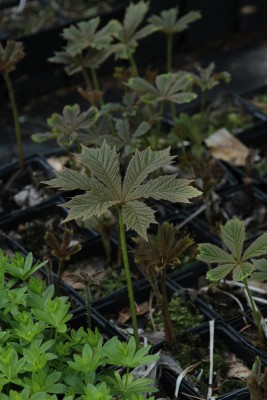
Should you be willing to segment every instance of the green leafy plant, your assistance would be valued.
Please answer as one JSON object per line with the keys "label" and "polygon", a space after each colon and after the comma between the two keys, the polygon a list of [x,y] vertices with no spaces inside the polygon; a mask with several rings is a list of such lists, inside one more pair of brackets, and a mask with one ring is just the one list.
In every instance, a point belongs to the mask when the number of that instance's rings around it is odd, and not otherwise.
{"label": "green leafy plant", "polygon": [[[110,21],[107,25],[99,29],[100,22],[100,18],[96,17],[89,20],[78,23],[77,26],[73,25],[63,30],[62,36],[68,42],[62,52],[56,52],[54,56],[49,59],[50,62],[58,63],[66,65],[65,70],[68,75],[73,75],[79,72],[82,73],[87,88],[93,89],[100,93],[100,87],[96,71],[107,59],[112,54],[113,50],[112,43],[115,33],[118,29],[119,23],[115,20]],[[87,71],[89,68],[93,84],[93,86]],[[102,95],[99,100],[103,103]]]}
{"label": "green leafy plant", "polygon": [[252,367],[252,371],[250,375],[247,377],[246,381],[250,394],[250,399],[253,400],[262,400],[266,398],[267,392],[267,369],[265,366],[264,373],[261,372],[261,368],[262,364],[260,358],[257,356]]}
{"label": "green leafy plant", "polygon": [[[225,250],[215,245],[207,243],[199,244],[199,250],[198,259],[207,263],[219,263],[219,266],[216,267],[207,272],[207,278],[213,282],[217,282],[229,275],[231,275],[234,281],[240,281],[244,283],[245,289],[249,299],[252,312],[252,316],[258,331],[259,338],[263,343],[266,339],[262,325],[262,320],[263,318],[254,301],[248,285],[248,278],[250,277],[257,266],[260,266],[262,261],[257,258],[267,255],[267,233],[265,233],[260,236],[245,250],[243,249],[245,237],[245,225],[243,221],[236,218],[231,220],[230,220],[223,226],[221,226],[221,237],[223,245],[227,250]],[[256,274],[254,277],[257,278]]]}
{"label": "green leafy plant", "polygon": [[182,17],[178,19],[179,9],[178,7],[167,10],[163,10],[160,14],[160,16],[153,15],[153,16],[149,18],[149,22],[154,26],[156,30],[162,32],[166,35],[167,39],[167,44],[166,48],[167,56],[166,54],[167,66],[167,72],[172,72],[172,64],[173,42],[173,38],[175,34],[180,33],[189,28],[189,25],[194,22],[201,18],[201,13],[198,11],[191,11]]}
{"label": "green leafy plant", "polygon": [[139,200],[148,198],[159,199],[165,199],[172,202],[183,202],[188,203],[190,198],[198,196],[201,192],[189,185],[190,181],[176,178],[176,176],[161,176],[155,179],[151,179],[144,183],[148,175],[160,168],[170,164],[175,157],[170,155],[170,148],[160,151],[153,151],[149,148],[140,152],[136,150],[126,170],[123,180],[120,173],[119,156],[114,149],[104,142],[102,146],[97,149],[83,147],[78,159],[91,171],[93,178],[81,173],[67,169],[58,174],[57,178],[44,182],[50,186],[65,190],[72,190],[77,189],[84,190],[85,194],[76,196],[63,205],[71,211],[65,221],[76,219],[86,220],[93,216],[100,216],[107,210],[113,207],[119,218],[120,240],[125,271],[127,282],[134,334],[137,343],[139,343],[135,305],[126,245],[124,223],[128,231],[132,229],[145,239],[147,239],[147,228],[151,223],[155,223],[154,211]]}
{"label": "green leafy plant", "polygon": [[193,241],[188,235],[177,239],[178,227],[166,222],[161,225],[158,225],[158,230],[157,235],[148,235],[148,239],[146,240],[140,237],[133,239],[137,246],[133,251],[135,262],[142,273],[151,284],[158,306],[161,311],[164,324],[165,334],[166,340],[168,344],[172,343],[175,339],[175,334],[168,306],[168,301],[166,283],[167,270],[172,267],[180,265],[180,257],[187,248],[193,244]]}
{"label": "green leafy plant", "polygon": [[18,156],[20,168],[22,169],[24,165],[23,156],[23,148],[21,131],[18,114],[17,106],[13,87],[12,82],[10,78],[10,74],[15,68],[16,64],[20,62],[25,56],[24,50],[22,42],[16,42],[12,40],[8,40],[4,48],[2,44],[0,44],[0,72],[5,82],[7,89],[10,103],[12,111],[17,145]]}
{"label": "green leafy plant", "polygon": [[194,84],[200,88],[201,92],[201,111],[202,119],[204,120],[206,110],[207,92],[219,84],[222,79],[227,83],[231,81],[231,76],[228,72],[224,71],[216,73],[214,73],[215,65],[212,61],[206,68],[203,68],[199,65],[195,66],[198,72],[198,75],[194,74]]}
{"label": "green leafy plant", "polygon": [[[48,287],[38,278],[30,277],[27,286],[15,279],[18,273],[14,272],[15,281],[12,281],[13,268],[10,268],[11,274],[7,271],[8,267],[16,266],[22,255],[10,256],[6,255],[0,250],[1,269],[0,330],[0,382],[1,400],[12,399],[16,400],[59,399],[69,400],[94,399],[113,399],[118,397],[126,400],[131,399],[144,400],[143,393],[152,393],[157,390],[153,388],[153,380],[146,378],[137,378],[130,372],[134,368],[151,363],[156,363],[158,355],[148,355],[151,346],[147,346],[137,351],[134,338],[130,339],[129,343],[121,343],[115,336],[104,344],[104,339],[97,329],[93,332],[80,327],[78,330],[70,329],[68,325],[72,315],[68,313],[70,305],[66,297],[54,297],[54,285]],[[109,370],[107,366],[120,367],[124,368],[122,375],[113,369]]]}
{"label": "green leafy plant", "polygon": [[138,42],[142,39],[153,33],[156,29],[151,25],[147,25],[139,29],[139,27],[144,20],[144,18],[149,8],[149,3],[142,0],[135,4],[131,2],[126,9],[124,18],[122,23],[118,22],[118,28],[114,35],[118,42],[114,45],[114,49],[115,59],[125,59],[130,61],[131,66],[136,73],[138,73],[138,69],[134,59],[133,55],[138,45]]}
{"label": "green leafy plant", "polygon": [[157,148],[159,136],[161,135],[161,125],[163,114],[165,104],[171,104],[173,116],[175,118],[176,113],[174,105],[190,102],[196,98],[196,94],[192,92],[191,88],[192,82],[192,75],[183,71],[180,71],[176,73],[167,73],[159,75],[155,78],[155,83],[154,85],[142,78],[136,77],[130,79],[127,84],[132,90],[138,93],[141,102],[151,105],[159,106],[159,127],[156,138],[156,141],[153,147]]}
{"label": "green leafy plant", "polygon": [[61,243],[52,232],[47,232],[45,236],[45,240],[51,249],[51,254],[59,260],[59,263],[57,275],[56,290],[55,289],[56,295],[59,295],[62,278],[63,273],[65,269],[65,262],[71,258],[75,254],[79,252],[82,248],[80,244],[71,244],[73,236],[73,231],[69,229],[65,229],[63,235]]}
{"label": "green leafy plant", "polygon": [[80,283],[84,285],[86,294],[87,313],[88,321],[88,326],[91,330],[92,325],[91,320],[91,299],[90,288],[96,286],[100,286],[102,283],[104,279],[104,272],[100,271],[88,274],[86,271],[79,270],[76,272],[68,274],[68,277],[70,277],[74,283]]}
{"label": "green leafy plant", "polygon": [[36,133],[31,136],[32,140],[38,143],[41,143],[52,139],[56,139],[59,146],[68,151],[73,144],[78,144],[83,141],[86,136],[88,131],[96,121],[98,117],[98,110],[94,107],[90,107],[87,111],[83,112],[80,111],[80,106],[77,104],[71,105],[73,106],[68,105],[64,107],[62,115],[55,113],[46,121],[51,129],[50,131],[42,133]]}

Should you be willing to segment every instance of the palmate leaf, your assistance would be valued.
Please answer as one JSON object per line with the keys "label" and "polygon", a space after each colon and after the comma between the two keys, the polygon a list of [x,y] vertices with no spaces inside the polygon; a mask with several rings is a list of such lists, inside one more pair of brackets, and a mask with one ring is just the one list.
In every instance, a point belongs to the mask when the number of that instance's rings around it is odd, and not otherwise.
{"label": "palmate leaf", "polygon": [[73,105],[68,105],[64,107],[62,114],[55,113],[46,121],[51,128],[51,132],[39,133],[33,134],[32,137],[33,140],[38,142],[43,141],[50,138],[56,138],[59,145],[68,146],[74,143],[78,139],[79,133],[83,132],[95,123],[98,117],[98,110],[94,107],[90,107],[86,112],[81,112],[78,103]]}
{"label": "palmate leaf", "polygon": [[150,103],[156,103],[166,101],[172,102],[178,104],[190,102],[195,99],[197,95],[191,91],[191,85],[193,81],[191,74],[182,71],[178,73],[170,73],[162,74],[157,76],[155,82],[155,86],[148,82],[144,79],[139,77],[135,77],[130,79],[127,84],[131,89],[139,93],[140,97],[143,102]]}
{"label": "palmate leaf", "polygon": [[236,264],[235,258],[224,250],[217,246],[212,244],[206,243],[201,243],[203,244],[199,244],[198,249],[199,249],[199,253],[197,257],[200,260],[207,263],[223,263]]}
{"label": "palmate leaf", "polygon": [[157,223],[154,217],[154,211],[149,207],[143,203],[135,200],[136,201],[130,201],[122,206],[122,213],[124,222],[128,231],[131,229],[137,232],[143,238],[147,239],[147,229],[151,223]]}
{"label": "palmate leaf", "polygon": [[198,11],[191,11],[179,19],[177,19],[179,12],[179,8],[178,7],[162,11],[159,16],[153,15],[149,20],[154,27],[158,30],[168,35],[172,35],[183,31],[188,28],[191,23],[201,18],[201,13]]}
{"label": "palmate leaf", "polygon": [[211,89],[219,84],[220,80],[224,80],[227,84],[231,80],[231,76],[227,71],[217,72],[219,73],[214,73],[215,68],[215,64],[212,62],[205,68],[203,68],[199,65],[195,66],[197,70],[199,75],[193,74],[194,79],[194,83],[200,87],[202,91],[212,90]]}
{"label": "palmate leaf", "polygon": [[223,226],[221,226],[221,237],[223,241],[223,242],[231,252],[235,259],[240,260],[242,255],[243,247],[245,236],[245,226],[244,222],[236,218],[231,220],[230,220]]}
{"label": "palmate leaf", "polygon": [[216,281],[228,275],[231,270],[233,274],[232,278],[236,281],[244,281],[249,277],[258,265],[259,272],[253,273],[253,278],[257,278],[257,274],[260,281],[264,277],[265,269],[267,266],[267,261],[263,260],[255,260],[254,258],[267,254],[267,233],[262,235],[251,244],[242,255],[245,235],[245,226],[243,221],[234,218],[221,227],[221,236],[223,243],[229,250],[230,254],[216,245],[205,243],[199,244],[199,250],[198,259],[207,263],[219,263],[220,265],[207,273],[207,277],[212,280]]}
{"label": "palmate leaf", "polygon": [[53,57],[49,58],[48,61],[51,62],[65,65],[64,69],[67,75],[71,76],[82,71],[83,68],[91,68],[96,69],[104,63],[108,57],[110,57],[114,50],[113,46],[111,44],[108,49],[103,49],[99,50],[95,49],[89,49],[85,54],[81,54],[73,56],[69,53],[68,46],[66,46],[64,50],[59,52],[55,52]]}
{"label": "palmate leaf", "polygon": [[81,161],[90,171],[93,177],[91,178],[78,172],[66,169],[56,175],[57,177],[45,183],[53,187],[65,190],[69,190],[80,189],[85,190],[85,194],[76,196],[63,205],[70,210],[69,214],[65,221],[82,218],[84,220],[94,216],[100,216],[113,206],[121,208],[124,221],[126,225],[127,229],[133,229],[143,237],[147,238],[146,231],[149,225],[156,222],[154,216],[154,212],[151,208],[139,201],[143,198],[168,198],[168,200],[174,202],[179,201],[188,202],[189,198],[199,195],[199,191],[189,186],[191,181],[177,179],[173,176],[161,177],[141,185],[150,173],[161,167],[169,165],[175,157],[170,155],[170,148],[159,151],[153,151],[149,148],[141,152],[137,151],[131,160],[126,171],[122,185],[122,180],[120,172],[118,155],[115,148],[111,148],[105,141],[100,148],[88,148],[82,145],[82,151],[79,157]]}
{"label": "palmate leaf", "polygon": [[113,39],[114,34],[118,28],[119,23],[115,20],[110,21],[106,26],[97,31],[100,23],[100,18],[96,17],[91,19],[87,21],[83,21],[77,24],[77,26],[73,25],[63,30],[63,35],[64,39],[68,41],[68,51],[71,56],[74,56],[86,49],[93,48],[99,50],[106,48],[110,45]]}
{"label": "palmate leaf", "polygon": [[119,160],[118,155],[115,148],[111,148],[105,141],[101,147],[102,148],[97,149],[89,148],[82,146],[82,152],[79,156],[80,161],[87,167],[91,170],[92,174],[104,184],[113,194],[119,200],[121,193],[121,179],[119,167]]}
{"label": "palmate leaf", "polygon": [[138,30],[138,28],[143,21],[149,7],[147,2],[141,1],[135,4],[132,3],[127,7],[124,18],[123,23],[120,24],[114,35],[117,39],[119,43],[115,45],[114,54],[115,52],[115,59],[128,59],[129,57],[134,51],[138,44],[139,40],[149,35],[155,31],[155,29],[152,25],[148,25]]}
{"label": "palmate leaf", "polygon": [[195,197],[201,195],[201,192],[195,188],[191,186],[189,186],[191,182],[190,180],[182,179],[177,179],[175,175],[169,176],[162,176],[155,179],[149,180],[149,182],[143,185],[139,185],[131,194],[127,196],[127,200],[134,200],[140,198],[152,198],[156,200],[162,199],[174,202],[186,203],[190,203],[189,198]]}

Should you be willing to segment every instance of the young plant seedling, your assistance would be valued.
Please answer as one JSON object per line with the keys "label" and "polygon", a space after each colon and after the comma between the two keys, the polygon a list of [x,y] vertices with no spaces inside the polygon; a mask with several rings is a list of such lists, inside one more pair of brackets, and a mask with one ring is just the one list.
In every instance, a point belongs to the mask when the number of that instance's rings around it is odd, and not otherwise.
{"label": "young plant seedling", "polygon": [[135,61],[133,56],[135,51],[138,46],[138,42],[142,39],[146,37],[156,31],[155,27],[151,25],[147,25],[139,29],[139,27],[142,23],[149,8],[149,4],[142,0],[135,4],[131,2],[126,9],[124,18],[122,23],[118,21],[118,28],[114,35],[118,42],[119,43],[115,43],[114,48],[115,59],[120,59],[129,60],[131,66],[133,70],[138,76],[138,69]]}
{"label": "young plant seedling", "polygon": [[165,331],[166,343],[171,344],[175,339],[175,334],[168,306],[168,302],[166,282],[167,269],[180,264],[180,258],[182,254],[187,248],[193,244],[193,241],[188,235],[177,239],[178,227],[166,222],[161,225],[158,225],[158,230],[157,235],[148,235],[147,242],[143,237],[133,238],[133,239],[137,246],[133,251],[135,262],[142,273],[152,286],[158,306],[162,313]]}
{"label": "young plant seedling", "polygon": [[79,283],[83,284],[85,289],[86,295],[87,312],[88,320],[88,326],[90,330],[92,326],[91,319],[91,296],[90,291],[91,287],[98,286],[100,286],[104,279],[104,272],[87,273],[86,271],[78,270],[78,271],[67,275],[69,276],[74,283]]}
{"label": "young plant seedling", "polygon": [[[96,71],[107,59],[112,54],[113,50],[112,44],[115,33],[118,29],[119,23],[115,20],[110,21],[107,25],[99,29],[100,22],[100,18],[96,17],[89,20],[78,23],[77,26],[73,25],[63,30],[62,36],[67,42],[67,43],[63,51],[54,53],[56,54],[48,60],[51,62],[58,63],[66,65],[65,70],[68,75],[73,75],[80,72],[82,73],[87,89],[95,91],[99,94],[101,91]],[[87,71],[89,69],[90,69],[93,86]],[[101,95],[99,99],[102,104],[104,103]]]}
{"label": "young plant seedling", "polygon": [[[192,75],[183,71],[180,71],[176,73],[169,73],[158,75],[155,80],[155,85],[140,77],[135,77],[130,79],[127,84],[132,90],[137,92],[140,98],[141,102],[157,106],[159,104],[159,123],[158,136],[160,136],[160,130],[162,118],[163,117],[164,105],[169,103],[172,106],[178,104],[188,103],[196,99],[197,95],[191,91],[192,81]],[[157,148],[159,138],[157,136],[156,139],[155,148]],[[175,118],[175,106],[173,109],[173,118]]]}
{"label": "young plant seedling", "polygon": [[63,205],[71,211],[65,221],[76,219],[86,220],[93,216],[101,216],[106,210],[113,208],[118,215],[120,232],[120,241],[127,283],[131,314],[135,339],[138,347],[139,342],[135,304],[125,237],[125,224],[127,230],[132,229],[147,241],[147,229],[151,223],[156,223],[153,209],[139,200],[151,198],[158,200],[163,199],[173,202],[181,202],[188,203],[189,199],[202,194],[198,190],[191,186],[189,180],[177,179],[175,175],[163,176],[153,179],[148,179],[149,174],[172,163],[175,157],[170,155],[170,148],[159,151],[152,151],[149,147],[139,153],[138,149],[130,161],[123,178],[120,173],[119,154],[105,142],[98,149],[83,147],[79,159],[91,172],[93,179],[82,173],[66,169],[57,174],[57,178],[44,182],[48,185],[63,190],[73,190],[77,189],[84,190],[85,194],[76,196]]}
{"label": "young plant seedling", "polygon": [[[223,246],[226,250],[212,244],[206,243],[199,244],[199,253],[197,258],[202,261],[208,263],[219,263],[219,266],[216,267],[207,272],[207,278],[213,282],[218,282],[222,279],[231,274],[234,281],[240,281],[244,283],[244,286],[249,299],[253,319],[257,328],[259,339],[263,344],[266,340],[266,336],[262,324],[263,318],[254,301],[248,285],[248,279],[256,268],[263,262],[266,264],[264,260],[258,258],[267,254],[267,233],[265,233],[260,236],[245,250],[243,249],[245,237],[245,226],[244,221],[234,218],[221,227],[221,237]],[[256,274],[253,278],[257,278]]]}
{"label": "young plant seedling", "polygon": [[199,65],[195,66],[197,70],[199,75],[193,74],[194,84],[200,88],[201,92],[201,109],[202,121],[205,122],[205,117],[207,97],[207,92],[212,89],[216,86],[223,80],[227,83],[229,83],[231,79],[231,74],[225,71],[214,73],[215,67],[214,61],[205,68],[203,68]]}
{"label": "young plant seedling", "polygon": [[189,25],[194,22],[201,18],[201,13],[198,11],[191,11],[182,17],[178,19],[179,9],[178,7],[162,11],[159,16],[154,15],[148,20],[156,30],[162,32],[166,35],[167,39],[166,53],[167,67],[167,72],[171,72],[172,70],[173,39],[174,35],[180,33],[189,28]]}
{"label": "young plant seedling", "polygon": [[65,268],[65,262],[69,260],[74,254],[78,253],[81,249],[81,244],[71,244],[73,236],[73,231],[65,228],[61,244],[56,237],[52,232],[46,232],[45,239],[50,248],[52,249],[51,254],[59,260],[59,261],[56,286],[55,293],[58,297],[60,290],[60,285],[62,280],[62,276]]}
{"label": "young plant seedling", "polygon": [[56,139],[59,146],[63,148],[66,151],[70,151],[70,149],[73,144],[77,144],[83,142],[86,138],[88,130],[94,125],[98,118],[98,110],[94,107],[90,107],[87,111],[83,112],[80,111],[80,106],[77,104],[71,106],[69,105],[65,106],[61,115],[57,113],[52,114],[50,118],[48,118],[47,123],[51,129],[50,131],[42,133],[36,133],[31,136],[32,140],[38,143],[44,142],[48,140]]}
{"label": "young plant seedling", "polygon": [[262,366],[260,358],[257,356],[252,367],[252,371],[251,373],[246,380],[248,389],[249,389],[250,395],[251,400],[262,400],[266,399],[267,395],[267,369],[265,366],[264,373],[261,372],[261,366]]}
{"label": "young plant seedling", "polygon": [[10,78],[10,74],[15,68],[16,64],[20,62],[25,56],[23,45],[21,42],[17,42],[10,40],[6,42],[5,48],[1,43],[0,46],[0,72],[5,82],[7,89],[10,103],[12,111],[15,130],[17,146],[18,155],[19,163],[21,170],[24,166],[23,155],[23,149],[21,132],[16,101],[13,87],[12,82]]}

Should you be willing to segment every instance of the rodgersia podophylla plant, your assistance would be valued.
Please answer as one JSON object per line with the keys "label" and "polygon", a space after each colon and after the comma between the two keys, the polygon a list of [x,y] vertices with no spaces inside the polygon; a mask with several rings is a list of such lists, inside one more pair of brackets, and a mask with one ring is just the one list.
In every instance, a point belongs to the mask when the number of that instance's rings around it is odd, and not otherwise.
{"label": "rodgersia podophylla plant", "polygon": [[172,163],[175,157],[170,155],[170,148],[159,151],[153,151],[149,148],[142,151],[137,150],[131,159],[123,177],[120,172],[119,154],[105,142],[100,148],[88,148],[82,145],[82,152],[78,156],[81,163],[90,170],[91,176],[67,169],[57,174],[57,178],[44,182],[50,186],[65,190],[84,190],[84,194],[75,196],[63,206],[70,210],[66,221],[77,219],[86,220],[93,216],[100,216],[109,209],[113,209],[119,220],[121,247],[127,283],[134,334],[136,343],[139,343],[135,305],[125,237],[125,224],[127,230],[134,230],[147,241],[147,229],[151,223],[156,223],[154,216],[154,210],[143,202],[144,199],[152,198],[157,200],[164,199],[173,202],[181,202],[188,203],[191,198],[198,196],[202,193],[190,185],[191,181],[184,179],[177,179],[176,175],[160,176],[154,179],[149,179],[150,174]]}

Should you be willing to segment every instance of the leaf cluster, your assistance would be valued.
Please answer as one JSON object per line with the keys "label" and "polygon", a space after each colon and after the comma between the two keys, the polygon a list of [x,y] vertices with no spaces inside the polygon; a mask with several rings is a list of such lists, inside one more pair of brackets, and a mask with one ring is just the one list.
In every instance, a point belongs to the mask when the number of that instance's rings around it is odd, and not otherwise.
{"label": "leaf cluster", "polygon": [[137,149],[129,164],[123,178],[120,173],[119,156],[116,152],[115,148],[111,148],[105,141],[99,149],[83,147],[79,159],[83,165],[89,169],[93,177],[68,169],[57,174],[57,178],[44,182],[50,186],[64,190],[72,190],[79,189],[85,191],[85,194],[75,196],[63,206],[71,210],[65,221],[76,219],[86,220],[93,216],[100,216],[113,206],[121,208],[124,223],[128,230],[133,229],[141,236],[146,239],[148,226],[152,223],[156,223],[154,216],[154,210],[139,200],[151,198],[156,200],[163,199],[173,202],[181,202],[188,203],[190,198],[197,196],[201,193],[191,186],[189,180],[177,179],[175,175],[163,176],[153,179],[147,180],[149,175],[158,169],[170,164],[175,157],[170,155],[170,149],[155,151],[148,148],[140,153]]}
{"label": "leaf cluster", "polygon": [[25,56],[23,43],[21,42],[17,42],[12,40],[8,40],[6,43],[5,48],[1,43],[0,46],[0,73],[4,74],[8,74],[14,70],[17,63],[19,63]]}
{"label": "leaf cluster", "polygon": [[127,86],[138,93],[142,102],[150,104],[155,104],[161,102],[169,102],[177,104],[185,103],[190,102],[196,98],[196,94],[191,91],[191,88],[193,79],[191,74],[183,71],[180,71],[176,73],[168,73],[162,74],[157,76],[155,80],[155,85],[142,78],[138,77],[132,78],[128,81]]}
{"label": "leaf cluster", "polygon": [[[97,331],[86,330],[82,328],[76,331],[67,325],[72,317],[69,313],[70,304],[66,297],[54,297],[54,285],[48,287],[38,278],[30,277],[27,286],[20,285],[17,279],[17,272],[14,268],[14,279],[10,275],[11,265],[15,267],[22,256],[17,255],[13,257],[5,255],[0,250],[1,274],[2,278],[0,308],[0,396],[1,400],[14,399],[24,400],[55,399],[62,398],[66,400],[100,399],[111,400],[118,397],[125,400],[132,399],[144,400],[143,393],[151,393],[156,390],[152,387],[152,380],[147,378],[135,378],[129,370],[139,366],[148,364],[157,360],[158,356],[148,355],[149,345],[137,351],[135,341],[132,337],[128,343],[122,343],[115,337],[104,343],[102,335]],[[107,369],[110,366],[126,367],[128,371],[121,375],[116,371]],[[30,256],[23,264],[29,264]],[[102,370],[100,375],[100,366]]]}
{"label": "leaf cluster", "polygon": [[203,68],[199,65],[195,66],[197,70],[199,75],[193,74],[194,84],[201,88],[202,93],[203,92],[210,90],[219,84],[221,80],[226,81],[224,82],[229,83],[231,79],[231,75],[226,71],[219,72],[215,73],[215,64],[216,63],[212,62],[205,68]]}
{"label": "leaf cluster", "polygon": [[83,68],[91,68],[96,69],[112,54],[113,50],[111,45],[114,35],[118,28],[118,22],[114,20],[110,21],[107,25],[99,29],[100,22],[100,18],[96,17],[87,21],[83,21],[77,24],[64,29],[62,36],[67,42],[67,43],[63,51],[55,52],[55,55],[48,60],[51,62],[58,63],[66,65],[65,70],[68,75],[72,75],[83,70]]}
{"label": "leaf cluster", "polygon": [[[199,250],[198,259],[207,263],[217,263],[220,265],[208,271],[207,276],[211,281],[218,281],[231,273],[234,281],[242,281],[251,275],[253,271],[257,268],[261,271],[261,267],[264,271],[264,265],[266,268],[266,261],[263,259],[258,260],[258,257],[266,256],[267,252],[267,232],[261,235],[244,250],[245,232],[245,226],[244,221],[235,218],[230,220],[223,226],[221,226],[221,234],[220,234],[223,245],[226,249],[225,250],[216,245],[205,243],[199,244]],[[257,274],[255,274],[253,278],[257,279]]]}
{"label": "leaf cluster", "polygon": [[160,16],[153,15],[153,16],[149,18],[149,22],[159,31],[163,32],[167,35],[173,35],[181,32],[189,28],[189,25],[194,22],[201,18],[201,13],[198,11],[190,11],[185,15],[178,19],[179,9],[178,7],[167,10],[163,10],[160,14]]}
{"label": "leaf cluster", "polygon": [[68,105],[64,107],[62,114],[54,113],[52,115],[47,121],[48,124],[51,129],[50,131],[42,133],[36,133],[31,136],[32,140],[38,143],[41,143],[52,139],[56,139],[58,144],[64,148],[69,148],[73,144],[77,144],[83,141],[84,139],[89,133],[90,128],[94,125],[97,120],[98,116],[98,110],[94,107],[90,107],[87,111],[83,112],[80,111],[80,106],[77,104],[71,105],[73,106]]}
{"label": "leaf cluster", "polygon": [[115,59],[129,59],[134,52],[138,45],[139,40],[144,38],[153,33],[156,29],[150,24],[140,28],[140,26],[143,22],[149,7],[149,3],[142,0],[135,4],[131,2],[126,9],[124,18],[122,23],[118,22],[118,28],[114,35],[118,42],[114,46]]}

